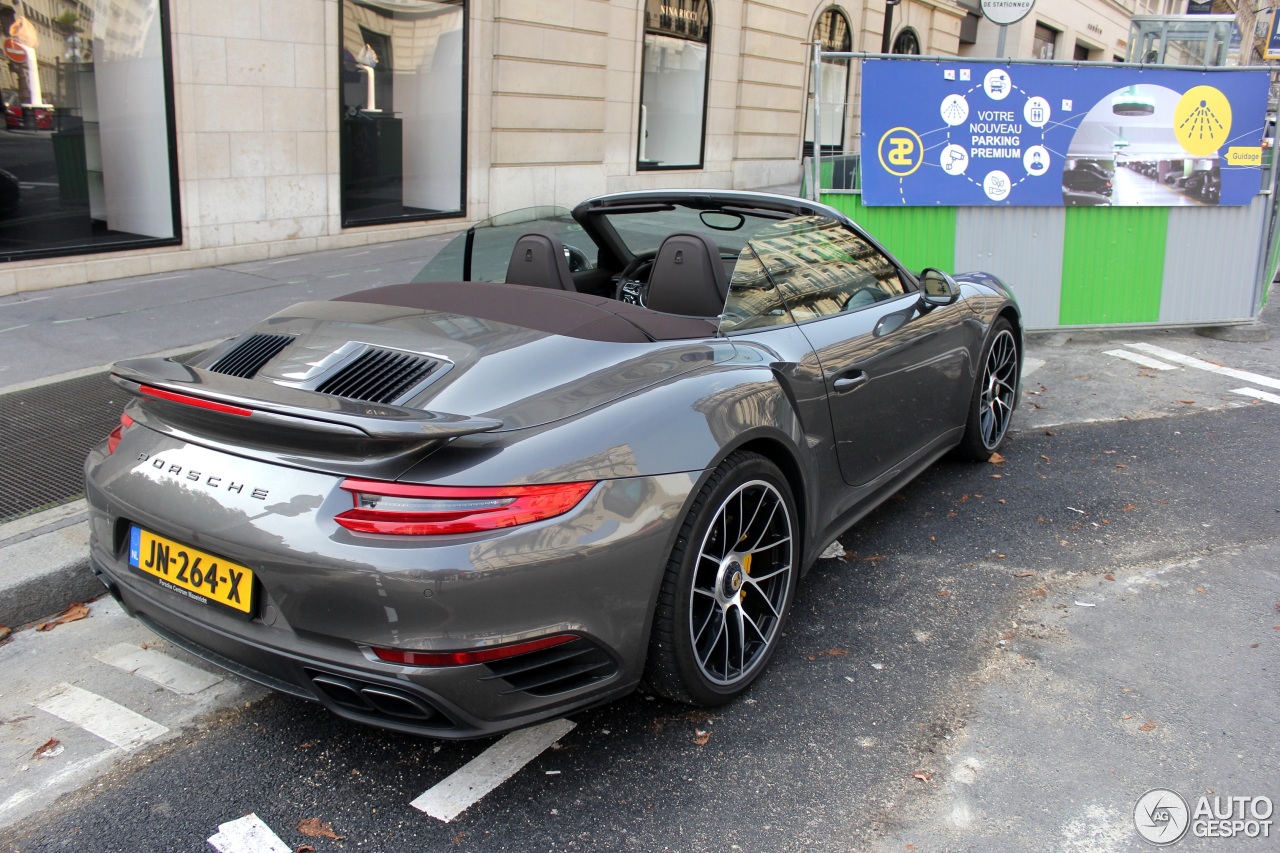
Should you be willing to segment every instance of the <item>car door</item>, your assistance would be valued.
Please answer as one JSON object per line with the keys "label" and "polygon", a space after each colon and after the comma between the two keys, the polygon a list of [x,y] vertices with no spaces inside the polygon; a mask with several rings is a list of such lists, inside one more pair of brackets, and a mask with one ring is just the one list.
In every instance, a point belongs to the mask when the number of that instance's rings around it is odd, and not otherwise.
{"label": "car door", "polygon": [[863,486],[894,472],[906,461],[934,446],[963,424],[964,408],[972,389],[970,351],[977,329],[972,313],[961,304],[932,308],[922,307],[915,282],[873,243],[841,223],[822,217],[802,217],[771,227],[750,242],[772,279],[777,283],[792,317],[811,345],[819,364],[828,398],[841,475],[850,486]]}

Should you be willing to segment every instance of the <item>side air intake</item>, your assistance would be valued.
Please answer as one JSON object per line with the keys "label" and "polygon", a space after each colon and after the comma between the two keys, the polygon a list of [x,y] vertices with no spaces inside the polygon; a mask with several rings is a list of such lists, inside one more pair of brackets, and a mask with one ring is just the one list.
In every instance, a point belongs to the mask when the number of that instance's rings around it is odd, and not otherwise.
{"label": "side air intake", "polygon": [[270,360],[295,339],[292,335],[252,334],[229,352],[220,358],[209,369],[214,372],[244,378],[251,378]]}
{"label": "side air intake", "polygon": [[322,393],[365,402],[391,403],[399,399],[428,377],[439,365],[438,360],[400,351],[370,348],[322,383],[316,390]]}

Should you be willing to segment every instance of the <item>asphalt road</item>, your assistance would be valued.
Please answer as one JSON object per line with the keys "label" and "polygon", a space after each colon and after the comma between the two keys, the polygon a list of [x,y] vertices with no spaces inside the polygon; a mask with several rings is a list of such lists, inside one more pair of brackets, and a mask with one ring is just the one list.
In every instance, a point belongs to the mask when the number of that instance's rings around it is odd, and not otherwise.
{"label": "asphalt road", "polygon": [[[1014,436],[1002,465],[941,462],[844,537],[845,557],[822,561],[801,584],[789,631],[770,669],[746,697],[709,715],[641,694],[571,717],[576,727],[451,823],[441,823],[408,804],[494,742],[434,743],[357,727],[305,703],[274,696],[234,704],[198,728],[134,754],[107,777],[1,833],[3,850],[198,851],[224,822],[255,812],[293,849],[338,850],[1065,850],[1145,849],[1128,822],[1137,795],[1159,784],[1280,798],[1280,760],[1275,743],[1280,607],[1279,405],[1259,404],[1169,417],[1025,429]],[[1188,652],[1230,639],[1231,658]],[[1195,847],[1187,849],[1275,849],[1261,842]],[[339,838],[303,834],[313,817]],[[1150,579],[1165,592],[1139,595]],[[1167,646],[1160,632],[1177,629]]]}

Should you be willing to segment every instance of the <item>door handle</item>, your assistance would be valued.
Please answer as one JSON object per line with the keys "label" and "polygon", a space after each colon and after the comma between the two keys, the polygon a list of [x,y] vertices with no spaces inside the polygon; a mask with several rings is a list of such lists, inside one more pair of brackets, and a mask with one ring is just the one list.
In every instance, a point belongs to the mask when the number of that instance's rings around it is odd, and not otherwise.
{"label": "door handle", "polygon": [[854,390],[865,384],[868,380],[867,374],[860,370],[851,371],[837,378],[833,382],[833,388],[836,393],[846,393]]}

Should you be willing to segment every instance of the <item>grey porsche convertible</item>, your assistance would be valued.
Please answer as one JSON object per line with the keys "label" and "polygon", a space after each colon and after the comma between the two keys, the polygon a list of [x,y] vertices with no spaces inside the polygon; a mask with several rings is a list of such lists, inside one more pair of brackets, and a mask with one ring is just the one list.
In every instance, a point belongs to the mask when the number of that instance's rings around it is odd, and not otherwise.
{"label": "grey porsche convertible", "polygon": [[848,217],[822,204],[776,195],[720,191],[650,191],[603,196],[567,209],[541,207],[496,217],[457,236],[410,282],[297,305],[188,360],[140,359],[115,364],[111,378],[131,394],[118,426],[86,461],[92,568],[126,610],[162,637],[226,669],[359,722],[437,738],[477,737],[516,728],[626,695],[642,683],[666,697],[704,706],[730,702],[758,678],[779,645],[797,584],[834,538],[945,453],[987,460],[1005,440],[1018,395],[1022,347],[1021,316],[1011,292],[991,274],[907,270]]}

